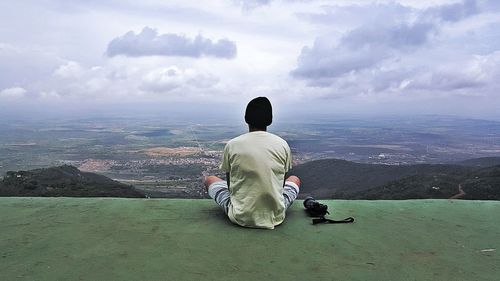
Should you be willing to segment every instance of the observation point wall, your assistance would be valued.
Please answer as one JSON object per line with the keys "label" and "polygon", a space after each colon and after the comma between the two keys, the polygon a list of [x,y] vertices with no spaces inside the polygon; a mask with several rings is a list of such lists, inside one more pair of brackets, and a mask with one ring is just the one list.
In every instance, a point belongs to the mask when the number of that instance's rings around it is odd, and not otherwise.
{"label": "observation point wall", "polygon": [[355,224],[313,225],[302,209],[302,201],[297,201],[288,212],[286,222],[274,230],[246,229],[232,225],[212,200],[91,198],[0,198],[0,280],[7,280],[498,280],[500,259],[500,202],[485,201],[434,200],[380,201],[364,201],[320,200],[328,205],[335,220],[352,215],[356,220]]}

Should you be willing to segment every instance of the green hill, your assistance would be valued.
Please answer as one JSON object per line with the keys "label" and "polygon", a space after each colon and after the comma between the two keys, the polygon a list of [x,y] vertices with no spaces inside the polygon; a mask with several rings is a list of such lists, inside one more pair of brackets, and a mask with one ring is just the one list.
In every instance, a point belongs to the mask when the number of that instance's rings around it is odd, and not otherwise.
{"label": "green hill", "polygon": [[487,165],[496,163],[496,158],[482,158],[480,159],[473,159],[455,164],[388,165],[372,164],[364,164],[335,159],[328,159],[313,161],[295,167],[291,172],[301,178],[302,182],[301,197],[311,195],[320,198],[358,199],[447,199],[460,193],[459,184],[465,193],[459,196],[463,199],[490,200],[500,200],[500,178],[497,174],[500,166],[489,167]]}
{"label": "green hill", "polygon": [[[471,172],[465,175],[451,175],[445,174],[423,175],[413,176],[391,182],[387,184],[366,190],[354,192],[339,192],[334,194],[334,198],[355,199],[389,199],[393,200],[408,199],[444,199],[456,196],[462,199],[479,200],[500,200],[500,166],[494,166]],[[462,193],[458,188],[459,184],[462,189]]]}
{"label": "green hill", "polygon": [[145,197],[144,193],[128,185],[123,184],[101,175],[80,171],[75,167],[67,165],[57,167],[45,168],[26,171],[8,171],[0,183],[0,196],[34,196],[57,197],[61,196],[72,197]]}
{"label": "green hill", "polygon": [[431,177],[435,175],[445,175],[451,178],[455,178],[460,177],[475,170],[475,168],[458,165],[425,164],[417,165],[399,165],[365,164],[336,159],[325,159],[305,163],[294,168],[290,173],[299,176],[302,181],[302,196],[311,195],[321,198],[338,198],[339,194],[353,194],[359,191],[366,191],[402,179],[418,179],[423,176],[427,177]]}
{"label": "green hill", "polygon": [[496,200],[500,200],[500,165],[496,166],[490,167],[479,170],[467,176],[467,179],[462,183],[463,189],[466,194],[464,198],[469,199],[477,199]]}
{"label": "green hill", "polygon": [[480,168],[483,167],[487,167],[496,166],[500,165],[500,157],[481,157],[483,158],[479,158],[471,159],[459,162],[456,164],[467,166],[471,166]]}
{"label": "green hill", "polygon": [[365,190],[352,192],[346,191],[341,191],[334,193],[333,197],[341,199],[358,199],[381,200],[392,200],[415,199],[447,199],[459,193],[458,186],[462,181],[462,176],[452,176],[445,174],[440,175],[416,175],[393,181],[386,184]]}
{"label": "green hill", "polygon": [[274,230],[245,229],[231,224],[212,200],[93,198],[5,198],[0,199],[0,280],[242,280],[384,280],[498,280],[500,259],[500,225],[495,214],[500,213],[500,202],[488,201],[438,200],[376,201],[322,201],[329,205],[334,218],[355,217],[356,223],[344,225],[311,225],[310,218],[306,217],[300,202],[296,202],[289,211],[285,223]]}

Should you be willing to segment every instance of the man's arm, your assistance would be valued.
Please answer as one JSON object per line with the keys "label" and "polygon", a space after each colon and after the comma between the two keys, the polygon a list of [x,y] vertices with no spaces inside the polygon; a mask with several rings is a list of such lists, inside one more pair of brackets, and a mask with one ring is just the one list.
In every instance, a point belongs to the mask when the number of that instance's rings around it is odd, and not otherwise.
{"label": "man's arm", "polygon": [[285,168],[284,181],[283,186],[285,185],[286,181],[289,176],[289,171],[292,167],[292,159],[291,150],[287,143],[286,152],[287,156],[286,158],[285,165],[284,170]]}
{"label": "man's arm", "polygon": [[226,146],[225,145],[223,155],[222,159],[222,162],[219,168],[222,170],[226,172],[226,180],[228,188],[229,188],[230,184],[230,175],[229,170],[230,172],[229,154],[229,147],[227,143]]}

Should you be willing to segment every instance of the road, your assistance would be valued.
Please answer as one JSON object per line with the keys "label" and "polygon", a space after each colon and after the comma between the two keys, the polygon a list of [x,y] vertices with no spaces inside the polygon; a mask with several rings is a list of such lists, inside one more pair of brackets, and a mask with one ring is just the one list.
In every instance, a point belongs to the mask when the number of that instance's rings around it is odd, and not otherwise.
{"label": "road", "polygon": [[461,198],[466,195],[466,194],[463,189],[461,184],[459,184],[458,187],[459,193],[454,195],[448,199],[457,199]]}

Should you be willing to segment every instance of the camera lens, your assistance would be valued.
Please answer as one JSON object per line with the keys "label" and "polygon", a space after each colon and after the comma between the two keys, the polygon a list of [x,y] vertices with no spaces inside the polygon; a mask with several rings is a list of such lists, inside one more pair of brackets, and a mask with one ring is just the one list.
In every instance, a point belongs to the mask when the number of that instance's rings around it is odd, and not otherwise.
{"label": "camera lens", "polygon": [[306,197],[303,203],[305,208],[308,209],[313,208],[316,201],[313,197],[309,196],[307,197]]}

